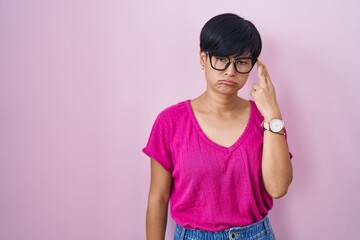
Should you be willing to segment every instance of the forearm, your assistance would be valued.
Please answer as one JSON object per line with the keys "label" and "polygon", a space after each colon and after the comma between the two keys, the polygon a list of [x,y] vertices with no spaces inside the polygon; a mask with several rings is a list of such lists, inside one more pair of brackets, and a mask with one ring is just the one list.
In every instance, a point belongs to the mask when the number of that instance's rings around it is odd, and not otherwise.
{"label": "forearm", "polygon": [[[265,130],[264,133],[263,147],[262,168],[263,179],[267,192],[274,198],[279,198],[283,196],[287,193],[288,188],[292,181],[292,166],[289,154],[289,150],[286,141],[285,136],[273,133],[269,131]],[[278,117],[281,118],[281,115]],[[280,131],[283,132],[284,130]]]}
{"label": "forearm", "polygon": [[152,200],[149,198],[147,211],[146,218],[146,234],[147,240],[164,240],[165,236],[166,226],[167,222],[168,202],[169,201],[164,201]]}
{"label": "forearm", "polygon": [[[267,192],[274,198],[279,198],[285,195],[292,180],[292,165],[290,159],[288,147],[286,142],[285,135],[280,135],[266,130],[264,131],[263,142],[262,171],[264,184]],[[259,83],[253,85],[253,90],[251,93],[259,110],[264,117],[264,121],[268,123],[273,119],[282,119],[281,112],[276,97],[274,85],[273,85],[269,74],[265,66],[261,60],[257,60],[258,69]]]}

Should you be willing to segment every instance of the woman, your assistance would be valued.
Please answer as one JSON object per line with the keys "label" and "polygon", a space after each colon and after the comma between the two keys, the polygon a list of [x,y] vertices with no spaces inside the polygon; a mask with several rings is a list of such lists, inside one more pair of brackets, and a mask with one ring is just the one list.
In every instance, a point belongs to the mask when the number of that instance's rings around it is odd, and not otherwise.
{"label": "woman", "polygon": [[[207,88],[201,95],[194,99],[181,102],[167,108],[159,114],[153,126],[147,145],[143,150],[151,159],[151,179],[146,220],[147,240],[164,239],[167,219],[168,204],[170,199],[171,215],[176,223],[175,239],[275,239],[267,213],[273,206],[273,198],[279,198],[285,195],[292,180],[292,165],[290,160],[292,156],[288,149],[286,132],[272,82],[263,62],[257,59],[260,54],[262,46],[260,35],[252,23],[234,14],[221,14],[210,19],[203,27],[200,37],[200,63],[205,73]],[[238,92],[245,84],[251,71],[256,63],[260,82],[253,84],[251,94],[254,100],[247,100],[238,96]]]}

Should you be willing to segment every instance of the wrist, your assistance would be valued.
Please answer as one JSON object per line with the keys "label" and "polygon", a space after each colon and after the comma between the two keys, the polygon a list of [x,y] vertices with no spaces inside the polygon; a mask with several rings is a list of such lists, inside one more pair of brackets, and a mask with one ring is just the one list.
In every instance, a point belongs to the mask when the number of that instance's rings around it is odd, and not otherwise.
{"label": "wrist", "polygon": [[[283,131],[284,129],[284,121],[280,118],[276,117],[268,121],[264,120],[261,124],[261,125],[264,129],[278,134],[285,135]],[[281,115],[277,115],[280,117],[281,117]]]}
{"label": "wrist", "polygon": [[[282,130],[278,132],[274,132],[270,130],[264,129],[264,133],[268,132],[270,135],[276,134],[274,135],[280,135],[284,136],[287,134],[283,131],[285,130],[283,128]],[[266,135],[265,133],[264,136]]]}

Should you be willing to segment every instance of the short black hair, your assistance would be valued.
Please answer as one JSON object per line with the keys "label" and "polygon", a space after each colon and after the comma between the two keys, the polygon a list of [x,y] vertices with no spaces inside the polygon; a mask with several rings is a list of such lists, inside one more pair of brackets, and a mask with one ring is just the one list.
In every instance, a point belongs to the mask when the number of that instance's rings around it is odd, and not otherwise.
{"label": "short black hair", "polygon": [[251,54],[251,57],[256,58],[260,55],[262,47],[262,43],[260,35],[253,23],[235,14],[229,13],[224,13],[211,18],[202,28],[200,36],[200,50],[219,56],[238,56],[248,52]]}

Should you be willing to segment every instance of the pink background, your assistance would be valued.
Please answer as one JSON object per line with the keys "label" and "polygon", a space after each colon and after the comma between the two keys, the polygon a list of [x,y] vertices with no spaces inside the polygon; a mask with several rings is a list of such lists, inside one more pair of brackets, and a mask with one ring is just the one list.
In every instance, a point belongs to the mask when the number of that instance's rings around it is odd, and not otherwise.
{"label": "pink background", "polygon": [[[337,1],[322,0],[288,1],[159,1],[87,1],[83,0],[49,1],[0,0],[0,240],[86,240],[145,239],[145,215],[149,182],[149,160],[141,151],[147,140],[154,118],[163,108],[180,101],[198,96],[205,89],[205,80],[198,59],[200,29],[209,18],[222,12],[234,12],[250,20],[258,27],[264,42],[262,57],[269,68],[289,135],[289,145],[293,154],[294,180],[287,197],[275,201],[275,206],[271,213],[272,224],[279,240],[330,239],[357,239],[358,234],[360,191],[359,125],[360,75],[359,59],[360,55],[360,4],[359,0]],[[245,88],[238,93],[243,97],[251,100],[250,86],[258,80],[253,73]],[[175,223],[169,218],[167,239],[171,239]]]}

